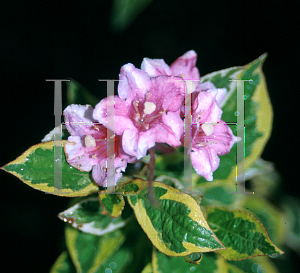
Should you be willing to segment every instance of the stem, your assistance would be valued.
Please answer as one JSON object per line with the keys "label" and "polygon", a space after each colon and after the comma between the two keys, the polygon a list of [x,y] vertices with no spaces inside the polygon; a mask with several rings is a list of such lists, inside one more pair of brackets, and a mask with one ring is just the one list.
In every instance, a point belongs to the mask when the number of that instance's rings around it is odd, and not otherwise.
{"label": "stem", "polygon": [[153,180],[155,164],[155,157],[154,148],[150,148],[152,149],[149,149],[150,157],[150,167],[148,179],[149,183],[149,201],[153,206],[158,207],[159,205],[158,201],[155,199],[153,187]]}

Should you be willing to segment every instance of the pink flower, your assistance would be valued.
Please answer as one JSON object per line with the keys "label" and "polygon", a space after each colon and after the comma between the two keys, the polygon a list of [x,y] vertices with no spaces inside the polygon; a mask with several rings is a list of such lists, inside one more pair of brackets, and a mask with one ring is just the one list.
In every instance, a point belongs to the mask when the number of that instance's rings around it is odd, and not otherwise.
{"label": "pink flower", "polygon": [[213,172],[218,168],[220,160],[218,156],[229,153],[234,143],[238,141],[238,138],[234,136],[230,128],[225,122],[221,120],[222,111],[215,98],[216,94],[208,92],[200,92],[193,104],[192,124],[192,142],[190,154],[191,161],[195,171],[209,181],[213,181]]}
{"label": "pink flower", "polygon": [[183,122],[177,112],[180,108],[184,99],[185,87],[184,82],[180,77],[166,76],[159,76],[150,78],[148,74],[129,63],[125,65],[121,68],[120,79],[121,80],[118,86],[118,92],[119,96],[114,96],[114,115],[115,127],[107,123],[107,105],[108,99],[106,98],[96,105],[93,115],[94,118],[111,130],[114,130],[117,135],[122,135],[122,146],[125,152],[139,159],[146,155],[148,149],[152,148],[157,143],[165,143],[173,147],[177,147],[181,145],[180,138],[183,131]]}
{"label": "pink flower", "polygon": [[151,77],[155,77],[161,75],[165,75],[182,77],[185,80],[196,80],[193,82],[195,85],[193,91],[198,89],[199,87],[200,74],[198,69],[196,66],[197,55],[194,50],[190,50],[180,57],[173,62],[169,67],[163,59],[154,59],[144,58],[140,68],[147,73]]}
{"label": "pink flower", "polygon": [[[192,101],[193,103],[199,92],[204,91],[213,93],[216,97],[217,103],[218,101],[219,105],[224,98],[226,94],[226,88],[216,88],[212,83],[208,81],[204,83],[200,83],[200,74],[198,68],[196,67],[197,55],[194,50],[190,50],[180,57],[173,62],[169,67],[163,59],[154,59],[144,58],[140,68],[144,71],[147,72],[150,77],[155,77],[159,75],[165,75],[182,77],[186,82],[189,94],[193,93],[192,94]],[[191,82],[186,80],[194,80]]]}
{"label": "pink flower", "polygon": [[[64,111],[65,123],[67,129],[71,135],[68,139],[68,141],[64,148],[67,161],[70,165],[81,171],[87,172],[92,170],[92,176],[96,183],[102,186],[107,186],[107,174],[106,176],[107,157],[106,144],[107,130],[102,124],[94,124],[98,122],[92,117],[93,108],[89,105],[73,105],[68,106]],[[135,161],[135,158],[124,153],[123,149],[122,149],[120,136],[115,136],[115,156],[114,160],[115,176],[115,184],[122,176],[121,171],[125,171],[128,162],[131,163]]]}

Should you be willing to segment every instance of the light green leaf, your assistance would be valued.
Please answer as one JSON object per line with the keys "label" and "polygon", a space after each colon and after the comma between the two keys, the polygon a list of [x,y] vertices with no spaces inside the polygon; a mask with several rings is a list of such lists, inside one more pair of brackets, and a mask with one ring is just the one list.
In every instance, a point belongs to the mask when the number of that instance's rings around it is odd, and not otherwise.
{"label": "light green leaf", "polygon": [[229,264],[228,262],[228,273],[245,273],[244,271],[237,267],[232,264]]}
{"label": "light green leaf", "polygon": [[217,255],[214,253],[204,253],[201,261],[199,265],[195,265],[185,262],[184,257],[170,257],[160,252],[155,249],[152,256],[152,263],[153,273],[163,273],[167,272],[178,273],[188,273],[193,272],[198,273],[196,272],[203,273],[227,273],[228,271],[227,264],[224,258],[221,257],[221,255]]}
{"label": "light green leaf", "polygon": [[50,270],[50,273],[76,273],[76,269],[73,264],[71,259],[67,251],[63,251],[59,257],[57,259],[53,265]]}
{"label": "light green leaf", "polygon": [[273,171],[257,176],[253,177],[250,181],[251,186],[255,194],[256,195],[261,196],[267,198],[273,196],[279,189],[280,182],[281,178],[280,175],[277,170],[273,170]]}
{"label": "light green leaf", "polygon": [[74,228],[69,225],[66,225],[65,234],[67,247],[73,262],[76,268],[77,272],[93,273],[97,273],[103,264],[117,251],[124,241],[125,237],[123,233],[120,229],[102,236],[97,236],[82,232]]}
{"label": "light green leaf", "polygon": [[[266,273],[279,273],[278,269],[276,267],[271,260],[271,258],[263,256],[258,256],[260,257],[253,257],[253,258],[241,261],[228,261],[229,272],[236,273],[244,273],[242,272],[249,273],[257,272]],[[235,268],[238,268],[242,271],[233,271],[234,269],[232,266],[232,264]]]}
{"label": "light green leaf", "polygon": [[103,215],[103,209],[97,197],[89,197],[74,205],[68,209],[60,213],[58,216],[61,220],[70,224],[75,228],[87,233],[100,236],[114,231],[125,226],[126,224],[132,217],[130,217],[131,211],[125,210],[121,217],[113,218],[108,215]]}
{"label": "light green leaf", "polygon": [[280,255],[284,253],[275,245],[274,245],[262,224],[254,216],[249,213],[238,210],[231,210],[224,208],[207,208],[208,215],[207,220],[210,226],[219,239],[227,249],[218,251],[226,260],[238,260],[247,259],[255,256],[272,255]]}
{"label": "light green leaf", "polygon": [[271,162],[266,161],[260,158],[258,158],[254,163],[254,164],[249,167],[245,172],[245,173],[239,175],[237,179],[238,182],[249,180],[254,178],[255,177],[265,175],[274,171],[274,164]]}
{"label": "light green leaf", "polygon": [[[185,256],[195,252],[205,252],[214,251],[219,249],[223,249],[223,247],[208,225],[205,219],[200,207],[197,203],[190,195],[182,193],[178,190],[159,182],[153,182],[154,194],[159,203],[159,207],[155,207],[148,201],[148,186],[135,195],[128,196],[129,203],[133,209],[139,223],[155,247],[165,254],[172,256]],[[135,179],[134,181],[141,179]]]}
{"label": "light green leaf", "polygon": [[115,31],[122,31],[126,29],[136,18],[152,1],[153,0],[114,0],[113,3],[111,15],[111,28]]}
{"label": "light green leaf", "polygon": [[88,104],[93,106],[93,107],[101,100],[92,94],[84,87],[79,83],[73,79],[71,79],[71,81],[66,82],[67,86],[67,103],[70,104]]}
{"label": "light green leaf", "polygon": [[55,141],[61,148],[61,159],[55,159],[56,160],[62,160],[62,168],[61,170],[62,174],[61,189],[54,188],[54,145],[54,141],[42,143],[33,146],[16,159],[1,168],[17,177],[26,184],[36,189],[49,193],[60,196],[74,197],[77,196],[85,196],[98,191],[99,189],[96,183],[92,182],[88,172],[81,172],[69,165],[66,161],[63,149],[66,142],[65,140],[61,141]]}
{"label": "light green leaf", "polygon": [[129,248],[123,245],[109,258],[103,263],[101,267],[94,272],[97,273],[128,273],[127,268],[127,267],[134,258]]}
{"label": "light green leaf", "polygon": [[[237,164],[245,164],[246,171],[260,156],[271,133],[273,114],[271,105],[267,90],[265,79],[262,70],[262,65],[266,57],[266,53],[257,59],[247,65],[239,67],[234,67],[211,73],[202,77],[202,82],[210,81],[218,88],[226,88],[228,93],[220,105],[223,111],[222,118],[225,122],[236,122],[237,120],[235,113],[237,110],[237,86],[236,81],[229,81],[235,79],[249,80],[252,79],[252,83],[244,82],[245,122],[245,160]],[[236,147],[234,146],[229,153],[220,157],[220,166],[214,173],[214,181],[224,181],[231,183],[235,181],[236,175]],[[235,135],[236,135],[236,125],[229,125]],[[201,177],[197,183],[204,183],[207,181]]]}
{"label": "light green leaf", "polygon": [[145,267],[141,273],[153,273],[152,268],[152,267],[151,263],[148,263]]}
{"label": "light green leaf", "polygon": [[123,208],[124,210],[125,202],[122,194],[107,194],[107,191],[101,191],[99,194],[99,200],[103,209],[103,212],[101,213],[109,215],[111,217],[115,218],[119,217],[122,213]]}
{"label": "light green leaf", "polygon": [[256,195],[247,195],[244,199],[242,205],[243,210],[251,213],[262,223],[264,227],[267,231],[272,241],[276,244],[284,244],[286,231],[285,216],[280,210],[265,199],[260,197]]}

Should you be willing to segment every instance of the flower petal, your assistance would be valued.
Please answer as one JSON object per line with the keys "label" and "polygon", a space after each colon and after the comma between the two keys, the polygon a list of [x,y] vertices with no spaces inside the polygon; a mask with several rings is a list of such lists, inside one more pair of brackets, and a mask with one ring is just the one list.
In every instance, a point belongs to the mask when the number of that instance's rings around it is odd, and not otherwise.
{"label": "flower petal", "polygon": [[202,176],[208,181],[212,181],[213,179],[213,172],[218,168],[220,160],[218,156],[216,155],[214,150],[207,146],[208,147],[193,148],[193,150],[190,154],[191,161],[194,168],[197,173]]}
{"label": "flower petal", "polygon": [[99,121],[102,124],[112,131],[113,131],[118,135],[122,135],[125,130],[129,128],[133,128],[134,126],[131,119],[129,117],[130,110],[130,106],[129,103],[117,96],[114,96],[114,126],[111,124],[107,124],[107,104],[108,100],[109,99],[105,98],[98,103],[95,107],[93,114],[94,119]]}
{"label": "flower petal", "polygon": [[79,136],[84,135],[90,135],[94,132],[93,125],[94,127],[94,122],[98,122],[93,118],[92,114],[93,112],[93,107],[89,105],[80,105],[72,104],[67,107],[63,112],[63,113],[65,120],[65,124],[67,129],[71,135],[75,135]]}
{"label": "flower petal", "polygon": [[172,72],[168,65],[167,65],[163,59],[154,59],[144,58],[142,63],[141,66],[141,70],[145,71],[149,76],[150,77],[155,77],[161,75],[172,75]]}
{"label": "flower petal", "polygon": [[81,171],[87,172],[91,170],[93,165],[87,153],[86,154],[86,149],[83,144],[82,139],[80,136],[69,136],[68,141],[65,146],[64,148],[66,156],[67,162],[72,166]]}
{"label": "flower petal", "polygon": [[[136,128],[135,127],[131,129],[126,129],[123,134],[122,139],[122,147],[125,152],[126,153],[133,156],[137,157],[138,141],[138,132]],[[138,158],[136,159],[141,159],[139,158]]]}
{"label": "flower petal", "polygon": [[94,180],[97,184],[101,186],[105,186],[106,182],[106,168],[100,165],[95,165],[93,168],[92,172],[92,176]]}
{"label": "flower petal", "polygon": [[155,136],[152,132],[152,130],[148,130],[148,131],[141,132],[139,135],[138,145],[137,154],[137,159],[140,159],[146,155],[148,150],[149,149],[155,146]]}
{"label": "flower petal", "polygon": [[168,76],[160,76],[151,78],[152,87],[150,91],[149,101],[153,102],[156,106],[156,109],[165,109],[166,111],[170,111],[174,112],[180,109],[181,105],[182,105],[185,93],[185,83],[182,79],[178,77]]}
{"label": "flower petal", "polygon": [[183,75],[183,79],[188,80],[196,80],[199,81],[194,83],[198,85],[199,85],[200,74],[198,69],[196,66],[197,55],[195,51],[194,50],[190,50],[176,60],[171,64],[170,68],[172,72],[172,75],[177,76],[179,76]]}
{"label": "flower petal", "polygon": [[168,113],[162,116],[162,120],[165,126],[165,133],[157,135],[156,138],[156,142],[161,143],[166,143],[171,146],[173,147],[177,147],[181,145],[180,140],[181,137],[183,133],[183,122],[179,115],[173,112],[168,112]]}
{"label": "flower petal", "polygon": [[121,72],[119,76],[120,81],[118,87],[118,93],[120,97],[130,103],[134,100],[142,100],[144,99],[147,92],[150,88],[151,83],[150,82],[150,78],[146,72],[139,69],[135,68],[133,64],[129,63],[121,67]]}
{"label": "flower petal", "polygon": [[[197,97],[193,104],[193,123],[200,123],[202,124],[206,122],[217,122],[221,119],[222,111],[214,97],[212,93],[206,92],[200,92]],[[198,122],[197,120],[198,116],[201,118]]]}
{"label": "flower petal", "polygon": [[216,154],[220,155],[224,155],[230,152],[230,151],[232,147],[237,141],[237,137],[234,136],[231,129],[230,128],[225,122],[221,120],[217,125],[213,126],[213,134],[207,137],[206,138],[207,141],[214,141],[217,143],[211,145],[211,148],[215,150]]}

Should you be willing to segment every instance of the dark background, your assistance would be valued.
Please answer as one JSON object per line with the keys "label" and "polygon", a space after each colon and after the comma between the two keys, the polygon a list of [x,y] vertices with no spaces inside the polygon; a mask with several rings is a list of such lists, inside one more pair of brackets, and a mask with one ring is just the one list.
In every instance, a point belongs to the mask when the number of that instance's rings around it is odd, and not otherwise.
{"label": "dark background", "polygon": [[[247,64],[267,51],[268,57],[263,67],[274,112],[273,132],[262,156],[263,159],[274,162],[282,177],[282,192],[294,196],[299,196],[299,188],[295,170],[298,166],[298,117],[299,105],[298,70],[300,58],[299,49],[299,6],[296,6],[297,1],[269,1],[261,2],[239,1],[202,1],[180,0],[176,1],[156,0],[123,32],[113,32],[110,26],[111,1],[92,0],[79,4],[73,1],[50,1],[46,3],[18,1],[1,1],[1,43],[0,47],[1,59],[1,150],[0,167],[13,160],[31,146],[39,142],[54,126],[54,85],[44,80],[74,78],[99,98],[105,97],[105,88],[97,79],[117,79],[121,66],[129,62],[140,68],[143,57],[162,58],[169,64],[190,49],[194,49],[198,55],[197,65],[202,75],[225,68]],[[10,174],[1,171],[1,224],[2,272],[48,272],[51,266],[64,247],[63,236],[63,222],[57,218],[57,214],[66,208],[69,198],[50,195],[32,189]],[[292,272],[292,262],[282,259],[279,263],[282,272]],[[293,251],[290,257],[294,262],[295,271],[297,255]],[[64,108],[67,103],[63,94]],[[10,269],[4,271],[4,264]]]}

